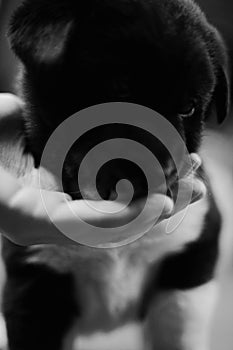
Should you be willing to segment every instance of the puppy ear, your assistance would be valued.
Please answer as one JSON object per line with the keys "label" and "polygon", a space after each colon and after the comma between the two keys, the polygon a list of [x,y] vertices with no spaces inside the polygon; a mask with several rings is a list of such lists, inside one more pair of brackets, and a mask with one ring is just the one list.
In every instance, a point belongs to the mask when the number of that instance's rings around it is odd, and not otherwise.
{"label": "puppy ear", "polygon": [[229,112],[230,104],[230,86],[228,74],[224,68],[220,67],[218,71],[217,78],[217,82],[214,93],[214,101],[215,103],[218,122],[220,124],[224,121],[227,116]]}
{"label": "puppy ear", "polygon": [[57,7],[49,2],[39,2],[29,1],[22,4],[13,15],[8,33],[12,49],[22,62],[28,67],[32,67],[39,64],[53,64],[59,62],[63,55],[64,54],[67,42],[73,23],[72,18],[72,14],[68,11],[63,2],[63,6]]}

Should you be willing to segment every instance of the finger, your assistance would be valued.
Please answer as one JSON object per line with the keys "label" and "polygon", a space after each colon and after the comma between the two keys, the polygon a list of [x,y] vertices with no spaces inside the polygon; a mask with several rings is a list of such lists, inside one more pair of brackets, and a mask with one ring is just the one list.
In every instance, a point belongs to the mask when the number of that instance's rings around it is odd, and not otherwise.
{"label": "finger", "polygon": [[13,242],[20,245],[28,245],[42,243],[53,243],[55,244],[61,241],[61,234],[58,232],[54,233],[57,229],[52,225],[48,215],[46,206],[44,204],[43,198],[46,198],[47,207],[51,207],[54,210],[64,202],[71,199],[69,196],[63,193],[40,190],[21,186],[16,178],[15,178],[9,174],[5,170],[1,169],[0,196],[0,211],[1,215],[0,226],[0,231]]}
{"label": "finger", "polygon": [[11,116],[17,116],[21,114],[23,109],[23,103],[21,99],[15,95],[8,93],[0,93],[0,119],[5,118]]}
{"label": "finger", "polygon": [[205,197],[207,190],[205,184],[199,179],[194,177],[194,176],[190,176],[188,177],[183,179],[179,181],[179,197],[176,202],[175,205],[173,215],[177,213],[186,208],[188,204],[193,204],[198,201]]}
{"label": "finger", "polygon": [[54,214],[52,220],[55,225],[60,228],[61,232],[76,242],[90,246],[101,248],[121,246],[133,242],[154,227],[155,222],[160,220],[161,214],[166,216],[172,211],[173,205],[171,199],[165,196],[158,194],[150,197],[145,207],[143,200],[126,207],[122,211],[122,204],[116,202],[96,201],[84,201],[82,200],[69,202],[68,206],[63,203]]}
{"label": "finger", "polygon": [[14,195],[22,188],[18,180],[4,169],[0,166],[0,203],[4,204],[9,202]]}

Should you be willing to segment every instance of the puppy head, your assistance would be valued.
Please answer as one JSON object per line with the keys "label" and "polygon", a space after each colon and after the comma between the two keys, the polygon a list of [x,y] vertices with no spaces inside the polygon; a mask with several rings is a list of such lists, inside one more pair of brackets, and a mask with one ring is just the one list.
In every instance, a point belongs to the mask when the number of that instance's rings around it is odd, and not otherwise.
{"label": "puppy head", "polygon": [[[87,1],[63,0],[36,0],[32,2],[28,0],[23,3],[12,18],[9,33],[12,48],[23,64],[22,90],[27,104],[25,115],[28,127],[28,141],[35,158],[39,159],[46,141],[57,125],[72,114],[86,107],[101,103],[117,101],[130,102],[150,107],[164,116],[174,125],[184,140],[190,153],[197,152],[200,143],[203,123],[215,106],[219,122],[223,121],[228,113],[229,103],[229,84],[226,51],[220,35],[207,21],[203,13],[191,0],[155,0],[151,1],[137,0],[91,0]],[[67,166],[69,179],[80,158],[79,149],[89,148],[100,138],[113,138],[123,132],[125,137],[133,133],[136,140],[143,143],[153,151],[166,168],[170,158],[159,144],[140,130],[119,129],[104,127],[100,130],[92,131],[92,135],[86,135],[72,151]],[[128,172],[135,178],[135,171],[123,165],[123,173]]]}

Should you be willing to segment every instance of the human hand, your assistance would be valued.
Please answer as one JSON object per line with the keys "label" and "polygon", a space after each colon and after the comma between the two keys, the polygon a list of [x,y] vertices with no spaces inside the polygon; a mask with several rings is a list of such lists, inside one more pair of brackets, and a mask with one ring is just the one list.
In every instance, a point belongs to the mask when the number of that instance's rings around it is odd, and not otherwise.
{"label": "human hand", "polygon": [[[175,214],[184,208],[180,205],[174,213],[173,203],[171,199],[161,194],[154,194],[147,198],[147,207],[145,211],[143,207],[146,202],[142,199],[137,201],[122,210],[123,204],[116,201],[94,201],[80,200],[72,201],[71,197],[61,192],[47,191],[23,186],[11,175],[1,169],[0,172],[0,211],[1,217],[0,224],[0,228],[3,234],[9,239],[18,245],[53,244],[75,244],[80,243],[98,247],[126,244],[150,230],[153,226]],[[190,183],[183,181],[183,190],[184,194],[189,190]],[[199,199],[196,192],[192,199],[193,202]],[[130,222],[134,220],[141,215],[139,220],[134,225]]]}
{"label": "human hand", "polygon": [[[175,207],[173,201],[168,197],[159,193],[151,195],[147,198],[147,205],[144,209],[145,200],[144,199],[133,202],[123,210],[124,204],[118,201],[90,201],[84,200],[72,201],[70,197],[60,192],[48,191],[22,186],[19,181],[3,169],[0,169],[0,229],[5,236],[17,244],[22,245],[47,244],[71,244],[82,243],[97,246],[101,246],[115,244],[119,245],[124,244],[133,240],[145,233],[156,224],[183,209],[182,200],[180,201],[180,205]],[[13,95],[7,94],[0,94],[0,119],[10,120],[10,116],[20,119],[20,115],[23,104],[18,98]],[[180,182],[181,197],[192,191],[193,182],[187,177]],[[203,195],[204,191],[200,183],[195,180],[193,195],[191,199],[192,202],[196,201]],[[140,220],[136,221],[135,225],[129,224],[136,219],[140,214]]]}

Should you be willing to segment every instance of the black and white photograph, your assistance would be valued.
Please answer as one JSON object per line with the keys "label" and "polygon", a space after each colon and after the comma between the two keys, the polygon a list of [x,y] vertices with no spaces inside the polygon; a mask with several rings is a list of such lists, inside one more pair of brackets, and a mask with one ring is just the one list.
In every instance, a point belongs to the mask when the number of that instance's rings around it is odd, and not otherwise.
{"label": "black and white photograph", "polygon": [[228,0],[0,0],[0,350],[233,350],[233,94],[233,1]]}

